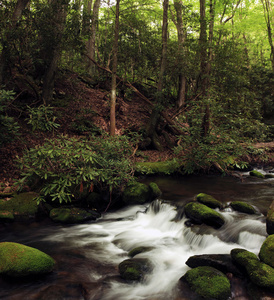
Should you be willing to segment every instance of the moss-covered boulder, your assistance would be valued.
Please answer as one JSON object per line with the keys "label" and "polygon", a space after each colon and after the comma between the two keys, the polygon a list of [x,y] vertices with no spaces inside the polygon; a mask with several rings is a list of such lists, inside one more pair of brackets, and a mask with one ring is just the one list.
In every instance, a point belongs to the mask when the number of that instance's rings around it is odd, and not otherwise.
{"label": "moss-covered boulder", "polygon": [[20,244],[16,243],[6,242],[2,242],[0,245],[0,274],[5,276],[14,277],[22,277],[42,275],[48,273],[52,271],[55,264],[53,258],[37,249]]}
{"label": "moss-covered boulder", "polygon": [[274,268],[274,235],[269,235],[271,236],[268,236],[262,245],[260,249],[259,256],[260,260],[265,263],[269,265]]}
{"label": "moss-covered boulder", "polygon": [[216,199],[212,196],[204,193],[199,193],[196,197],[196,199],[198,202],[203,204],[211,208],[220,208],[222,207],[222,203]]}
{"label": "moss-covered boulder", "polygon": [[266,221],[266,229],[268,234],[270,235],[274,234],[274,201],[273,201],[270,206],[267,212]]}
{"label": "moss-covered boulder", "polygon": [[27,193],[22,193],[13,195],[13,197],[8,200],[4,199],[0,199],[0,211],[5,211],[6,213],[9,212],[9,216],[13,215],[15,219],[28,219],[36,217],[38,213],[39,207],[37,203],[35,198],[39,195],[37,193],[31,192],[25,192]]}
{"label": "moss-covered boulder", "polygon": [[138,254],[150,251],[154,248],[153,247],[149,247],[141,246],[140,247],[136,247],[130,250],[128,254],[128,256],[133,257],[137,255]]}
{"label": "moss-covered boulder", "polygon": [[248,214],[256,214],[257,212],[255,208],[249,204],[245,202],[239,201],[234,201],[230,203],[230,206],[236,211]]}
{"label": "moss-covered boulder", "polygon": [[177,172],[180,170],[181,166],[177,160],[173,158],[173,160],[166,161],[152,162],[137,162],[135,166],[135,169],[137,173],[141,174],[150,175],[154,174],[165,175],[169,175]]}
{"label": "moss-covered boulder", "polygon": [[73,207],[75,208],[70,208],[63,207],[59,208],[55,208],[50,211],[50,217],[53,221],[63,223],[82,223],[91,220],[95,220],[100,217],[100,213],[93,211],[89,210],[89,211],[79,208]]}
{"label": "moss-covered boulder", "polygon": [[143,204],[151,200],[151,191],[148,185],[147,185],[143,183],[136,182],[127,186],[124,191],[122,197],[124,203],[128,205],[129,204]]}
{"label": "moss-covered boulder", "polygon": [[225,222],[225,221],[222,215],[216,211],[203,204],[196,202],[191,202],[185,205],[185,213],[188,218],[195,223],[200,224],[204,223],[210,226],[212,226],[216,228],[220,228]]}
{"label": "moss-covered boulder", "polygon": [[128,259],[124,261],[119,264],[119,271],[122,278],[129,281],[141,281],[147,273],[151,271],[152,267],[152,266],[149,260],[145,258],[131,258],[133,259]]}
{"label": "moss-covered boulder", "polygon": [[208,299],[227,300],[231,295],[230,287],[230,283],[227,277],[223,273],[216,269],[211,267],[201,266],[190,270],[179,280],[185,280],[189,285],[191,289],[204,299]]}
{"label": "moss-covered boulder", "polygon": [[251,282],[258,286],[262,288],[266,288],[272,290],[274,290],[274,269],[270,266],[260,261],[259,260],[255,254],[246,250],[242,249],[233,249],[231,252],[231,257],[234,262],[245,270]]}
{"label": "moss-covered boulder", "polygon": [[156,183],[152,182],[149,185],[149,187],[151,191],[151,199],[153,200],[160,197],[162,194],[161,190],[160,189]]}
{"label": "moss-covered boulder", "polygon": [[265,178],[264,174],[263,174],[260,172],[256,170],[251,170],[253,171],[250,171],[249,175],[254,177],[261,178]]}

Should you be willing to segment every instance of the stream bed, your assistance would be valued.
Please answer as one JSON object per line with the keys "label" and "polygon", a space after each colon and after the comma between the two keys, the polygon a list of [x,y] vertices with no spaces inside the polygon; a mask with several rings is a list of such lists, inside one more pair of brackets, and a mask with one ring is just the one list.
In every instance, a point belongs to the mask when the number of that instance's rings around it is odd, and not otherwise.
{"label": "stream bed", "polygon": [[[274,179],[263,179],[253,178],[242,174],[242,178],[207,176],[197,177],[193,176],[176,178],[170,177],[152,177],[145,179],[146,182],[155,181],[163,192],[162,198],[144,205],[130,206],[114,212],[108,212],[95,222],[76,225],[62,225],[46,220],[29,224],[21,224],[17,223],[0,225],[0,241],[18,242],[38,249],[52,256],[57,262],[56,267],[53,273],[30,282],[0,280],[0,299],[8,299],[15,300],[24,299],[58,300],[64,299],[107,300],[179,300],[196,299],[188,288],[179,286],[179,280],[189,268],[185,263],[190,256],[201,254],[229,254],[232,248],[244,248],[257,254],[267,235],[265,221],[265,215],[269,206],[274,199]],[[217,230],[204,225],[188,227],[185,224],[186,220],[180,209],[185,203],[193,199],[195,195],[202,192],[210,194],[225,204],[235,200],[245,201],[256,207],[258,214],[254,215],[247,215],[235,212],[228,208],[221,212],[226,220],[225,225]],[[147,275],[142,283],[127,283],[120,278],[118,270],[119,263],[128,258],[128,252],[132,249],[141,246],[151,247],[150,251],[139,254],[137,257],[149,258],[153,265],[153,271]],[[233,287],[231,299],[245,300],[249,299],[244,286]]]}

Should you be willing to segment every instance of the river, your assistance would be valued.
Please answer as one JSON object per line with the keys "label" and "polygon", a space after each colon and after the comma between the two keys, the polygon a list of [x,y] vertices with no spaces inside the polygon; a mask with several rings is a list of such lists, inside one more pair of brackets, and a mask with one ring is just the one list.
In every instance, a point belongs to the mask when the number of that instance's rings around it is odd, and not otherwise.
{"label": "river", "polygon": [[[48,300],[68,299],[103,300],[180,300],[194,299],[192,293],[185,287],[179,287],[178,282],[180,278],[189,268],[185,263],[189,256],[200,254],[228,254],[234,248],[244,248],[258,254],[260,247],[266,236],[265,214],[274,197],[274,179],[264,179],[252,178],[243,173],[243,180],[231,177],[205,176],[198,177],[192,176],[176,178],[172,177],[149,177],[145,181],[155,181],[163,192],[162,197],[150,204],[135,206],[130,206],[114,212],[108,212],[95,222],[77,225],[62,225],[46,220],[29,224],[2,224],[0,228],[0,241],[17,242],[40,249],[53,257],[57,263],[53,273],[42,278],[38,278],[32,282],[24,281],[12,282],[1,279],[0,299],[21,300],[35,299]],[[202,192],[210,194],[225,204],[235,200],[246,201],[257,208],[258,214],[252,216],[234,212],[228,208],[221,212],[226,220],[225,225],[217,230],[204,226],[193,226],[188,228],[185,224],[186,220],[178,207],[182,206],[197,194]],[[139,246],[146,246],[151,247],[150,251],[137,255],[150,259],[154,267],[152,272],[148,274],[142,283],[127,283],[121,280],[118,270],[119,263],[128,258],[128,251]],[[247,295],[237,298],[237,291],[233,290],[232,299],[248,299]]]}

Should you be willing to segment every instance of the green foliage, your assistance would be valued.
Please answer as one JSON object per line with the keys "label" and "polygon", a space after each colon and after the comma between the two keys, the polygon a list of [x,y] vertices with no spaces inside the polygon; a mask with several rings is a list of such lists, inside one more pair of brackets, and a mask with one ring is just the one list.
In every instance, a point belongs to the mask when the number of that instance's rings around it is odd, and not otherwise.
{"label": "green foliage", "polygon": [[102,137],[90,137],[90,139],[72,138],[65,136],[56,139],[46,140],[44,144],[31,149],[25,153],[23,157],[19,159],[19,164],[22,170],[22,177],[21,184],[26,183],[34,177],[38,177],[44,184],[40,192],[40,196],[38,202],[49,197],[52,201],[69,202],[74,198],[78,199],[77,193],[81,193],[84,189],[92,191],[94,186],[102,190],[107,189],[111,191],[114,189],[119,189],[124,185],[134,180],[132,163],[130,159],[132,152],[132,147],[130,142],[126,136],[118,136],[112,137],[105,135]]}
{"label": "green foliage", "polygon": [[31,125],[33,131],[37,130],[46,131],[52,131],[56,129],[60,126],[59,124],[55,122],[56,118],[54,115],[53,111],[53,107],[49,106],[41,105],[38,107],[33,107],[35,108],[28,107],[28,112],[29,116],[28,121],[27,123]]}
{"label": "green foliage", "polygon": [[7,110],[9,105],[14,98],[15,93],[13,91],[9,91],[2,89],[0,89],[0,146],[1,146],[11,141],[17,136],[19,128],[18,124],[14,119],[14,118],[7,115]]}

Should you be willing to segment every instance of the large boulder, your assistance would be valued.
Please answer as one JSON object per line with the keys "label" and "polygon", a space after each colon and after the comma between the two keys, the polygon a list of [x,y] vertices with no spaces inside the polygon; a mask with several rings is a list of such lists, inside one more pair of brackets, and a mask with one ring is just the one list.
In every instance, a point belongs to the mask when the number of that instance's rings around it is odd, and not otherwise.
{"label": "large boulder", "polygon": [[60,208],[53,208],[50,212],[50,217],[53,221],[63,223],[81,223],[92,220],[95,220],[100,217],[100,213],[96,211],[88,210],[89,211],[79,208],[74,207],[70,208],[62,207]]}
{"label": "large boulder", "polygon": [[257,212],[255,208],[249,204],[245,202],[239,201],[234,201],[230,203],[230,206],[236,211],[248,214],[256,214]]}
{"label": "large boulder", "polygon": [[148,185],[147,185],[143,183],[136,182],[131,184],[126,187],[123,193],[122,198],[125,204],[129,205],[130,204],[143,204],[151,200],[151,191]]}
{"label": "large boulder", "polygon": [[225,221],[222,215],[216,211],[203,204],[196,202],[189,202],[185,207],[185,213],[188,218],[195,223],[200,224],[204,223],[210,226],[212,226],[216,228],[220,228],[225,222]]}
{"label": "large boulder", "polygon": [[231,295],[230,287],[230,283],[227,277],[223,273],[218,270],[214,268],[205,266],[201,266],[190,270],[186,272],[186,274],[179,280],[183,280],[187,282],[192,290],[196,292],[197,294],[205,299],[227,300]]}
{"label": "large boulder", "polygon": [[189,266],[189,267],[194,268],[201,266],[209,266],[219,270],[220,271],[226,274],[227,273],[231,273],[236,276],[238,277],[242,277],[243,276],[240,270],[233,263],[230,255],[228,254],[204,254],[202,255],[196,255],[189,257],[185,264]]}
{"label": "large boulder", "polygon": [[7,200],[5,199],[0,199],[0,213],[2,210],[2,216],[0,217],[3,221],[7,218],[10,220],[25,220],[32,219],[36,217],[39,211],[39,207],[37,204],[36,198],[39,194],[32,192],[26,192],[24,193],[16,194],[11,197],[11,198]]}
{"label": "large boulder", "polygon": [[268,234],[270,235],[274,234],[274,201],[273,201],[270,206],[267,212],[266,221],[266,229]]}
{"label": "large boulder", "polygon": [[145,258],[131,258],[133,259],[128,259],[124,261],[119,264],[119,271],[122,278],[129,281],[140,281],[144,278],[145,274],[151,271],[152,267],[152,266],[149,260]]}
{"label": "large boulder", "polygon": [[274,235],[269,235],[271,236],[268,236],[262,245],[260,249],[259,256],[260,260],[265,263],[269,265],[274,268]]}
{"label": "large boulder", "polygon": [[274,269],[270,266],[260,261],[255,254],[244,249],[232,249],[231,254],[232,260],[238,265],[244,269],[252,283],[262,288],[266,288],[270,290],[274,290]]}
{"label": "large boulder", "polygon": [[212,196],[204,193],[200,193],[196,196],[196,200],[201,203],[211,208],[220,208],[222,207],[222,203],[216,199]]}
{"label": "large boulder", "polygon": [[5,276],[14,277],[22,277],[42,275],[50,272],[54,269],[55,261],[50,256],[42,252],[37,249],[31,247],[16,243],[8,242],[2,242],[0,245],[0,274]]}

